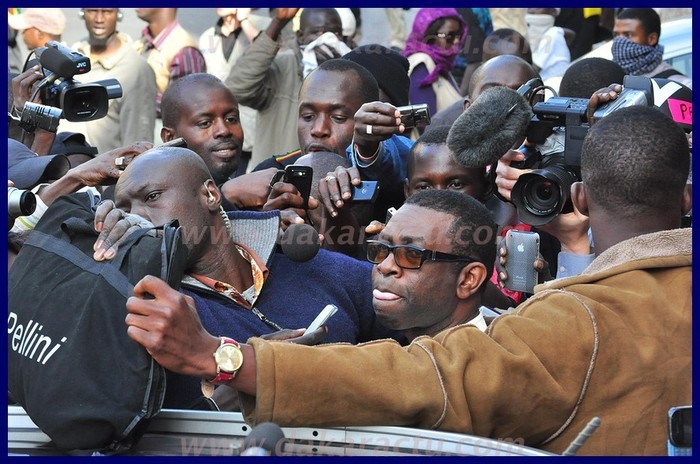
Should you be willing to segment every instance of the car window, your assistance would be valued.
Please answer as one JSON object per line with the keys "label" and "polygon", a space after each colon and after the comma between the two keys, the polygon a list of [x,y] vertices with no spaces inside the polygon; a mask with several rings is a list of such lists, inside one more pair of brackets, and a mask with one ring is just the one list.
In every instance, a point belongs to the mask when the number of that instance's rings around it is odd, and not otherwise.
{"label": "car window", "polygon": [[692,79],[692,55],[693,54],[690,53],[677,56],[667,60],[672,67],[680,72],[686,76]]}

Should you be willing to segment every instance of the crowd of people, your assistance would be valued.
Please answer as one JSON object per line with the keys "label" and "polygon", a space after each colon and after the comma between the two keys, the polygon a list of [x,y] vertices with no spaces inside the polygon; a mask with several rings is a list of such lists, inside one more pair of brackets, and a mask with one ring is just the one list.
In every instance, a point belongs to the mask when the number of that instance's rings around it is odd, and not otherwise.
{"label": "crowd of people", "polygon": [[[37,86],[57,86],[37,54],[22,58],[17,70],[8,65],[8,185],[36,194],[35,211],[8,217],[9,273],[26,239],[58,197],[89,191],[102,198],[94,213],[94,261],[110,262],[131,232],[179,220],[188,254],[180,289],[152,275],[137,282],[126,306],[125,333],[169,372],[164,408],[241,410],[251,424],[272,421],[284,426],[399,425],[510,439],[561,454],[595,415],[602,423],[579,453],[603,455],[666,455],[668,408],[692,404],[691,275],[692,118],[681,115],[692,102],[692,81],[663,61],[659,15],[653,8],[418,9],[413,25],[402,25],[402,9],[385,9],[392,24],[390,43],[357,45],[361,21],[356,8],[217,8],[218,22],[197,39],[178,23],[176,8],[136,9],[145,25],[141,38],[121,34],[119,8],[83,8],[86,39],[68,46],[91,60],[81,83],[117,78],[122,95],[110,97],[105,117],[94,120],[26,123],[28,103],[47,104]],[[504,88],[513,92],[528,86],[525,107],[552,94],[587,101],[574,129],[569,115],[537,146],[524,126],[515,135],[510,148],[490,161],[467,159],[450,143],[462,117]],[[585,125],[567,209],[542,224],[528,224],[513,203],[514,185],[536,166],[522,167],[529,150],[570,155],[569,141]],[[60,9],[12,10],[7,23],[34,53],[61,40],[66,21]],[[540,234],[539,258],[530,265],[540,284],[530,293],[508,288],[506,234],[511,228]],[[594,119],[595,110],[622,97],[627,76],[650,79],[649,88],[665,88],[674,101],[648,100]],[[308,224],[321,249],[302,261],[282,252],[281,240],[293,226]],[[288,175],[290,165],[313,168],[310,193],[302,192]],[[592,58],[571,62],[598,43],[613,38],[613,59]],[[304,330],[327,303],[340,310],[315,332]],[[428,105],[429,123],[414,124],[405,115],[407,105]],[[362,201],[355,197],[372,180],[379,192]],[[515,108],[492,117],[506,124]],[[223,351],[237,355],[223,362]]]}

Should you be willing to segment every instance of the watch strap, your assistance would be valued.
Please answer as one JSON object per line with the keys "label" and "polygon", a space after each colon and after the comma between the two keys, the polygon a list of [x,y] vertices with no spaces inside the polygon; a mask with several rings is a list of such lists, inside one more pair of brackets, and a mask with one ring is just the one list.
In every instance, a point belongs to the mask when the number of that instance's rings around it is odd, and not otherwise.
{"label": "watch strap", "polygon": [[[207,398],[211,398],[212,395],[216,386],[227,382],[234,378],[236,374],[236,372],[231,373],[220,370],[217,362],[217,374],[213,379],[209,380],[203,378],[201,382],[201,388],[203,395]],[[221,341],[219,348],[227,344],[233,345],[239,348],[239,343],[234,339],[226,337],[220,337]],[[216,359],[216,352],[212,354]]]}

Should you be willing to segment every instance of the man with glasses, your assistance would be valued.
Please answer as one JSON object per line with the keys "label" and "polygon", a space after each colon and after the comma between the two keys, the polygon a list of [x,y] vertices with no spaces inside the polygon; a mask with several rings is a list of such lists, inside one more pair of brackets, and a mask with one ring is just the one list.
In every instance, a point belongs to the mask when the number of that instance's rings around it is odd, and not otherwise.
{"label": "man with glasses", "polygon": [[[578,451],[591,455],[666,455],[669,407],[692,403],[692,230],[680,228],[682,214],[690,209],[692,199],[686,188],[690,159],[685,133],[669,118],[654,108],[634,106],[615,111],[590,127],[581,151],[581,181],[572,185],[572,200],[581,213],[588,215],[596,244],[596,258],[581,275],[547,282],[514,313],[497,318],[484,333],[468,324],[451,327],[432,337],[416,337],[408,348],[391,341],[375,341],[358,346],[335,344],[312,347],[250,339],[248,345],[215,337],[205,332],[192,309],[161,280],[150,275],[139,282],[127,303],[128,336],[145,347],[161,365],[184,374],[222,382],[239,391],[248,424],[274,421],[282,426],[400,425],[458,432],[519,442],[562,454],[595,416],[600,416],[600,426]],[[470,230],[443,213],[433,214],[412,202],[396,214],[405,215],[406,230],[381,236],[388,245],[413,245],[466,258],[473,254],[457,243],[486,239],[476,230]],[[436,274],[457,284],[449,296],[434,280],[433,303],[424,309],[436,313],[445,302],[476,291],[487,271],[472,263],[432,261],[433,252],[404,253],[395,247],[380,266],[382,277],[404,273]],[[418,283],[379,286],[377,296],[387,302],[383,313],[392,314],[411,296]],[[606,103],[615,94],[602,92],[597,98]],[[402,264],[420,269],[403,269],[396,265],[396,254]],[[420,222],[429,222],[435,229],[419,229]],[[381,247],[377,247],[376,261],[382,256]]]}
{"label": "man with glasses", "polygon": [[379,322],[388,328],[402,331],[409,341],[424,335],[433,336],[447,328],[467,323],[486,331],[486,323],[479,310],[482,297],[492,272],[495,259],[495,246],[496,227],[487,209],[476,199],[460,192],[445,190],[423,190],[409,196],[406,202],[393,216],[375,240],[367,240],[367,259],[375,265],[372,272],[373,306]]}
{"label": "man with glasses", "polygon": [[83,8],[80,13],[89,36],[71,47],[90,58],[91,64],[90,72],[80,77],[83,82],[92,82],[115,77],[122,86],[122,97],[110,100],[106,117],[93,121],[78,123],[61,122],[61,130],[68,130],[83,133],[91,145],[97,146],[99,154],[140,141],[153,142],[156,111],[155,99],[157,90],[154,72],[145,60],[131,47],[132,39],[128,35],[117,30],[117,23],[121,20],[122,14],[118,8]]}

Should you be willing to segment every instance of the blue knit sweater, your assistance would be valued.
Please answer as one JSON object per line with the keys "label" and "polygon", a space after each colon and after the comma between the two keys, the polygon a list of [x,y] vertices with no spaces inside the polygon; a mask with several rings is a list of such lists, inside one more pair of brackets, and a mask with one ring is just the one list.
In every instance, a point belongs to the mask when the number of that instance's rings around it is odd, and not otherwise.
{"label": "blue knit sweater", "polygon": [[[314,258],[304,263],[294,262],[282,254],[276,252],[268,264],[269,275],[254,306],[269,319],[285,329],[305,328],[327,304],[334,303],[340,310],[327,321],[328,333],[324,342],[343,342],[356,343],[396,335],[377,324],[372,304],[371,264],[351,258],[343,254],[320,250]],[[191,286],[183,287],[181,291],[193,298],[205,329],[213,335],[230,337],[242,342],[252,337],[277,331],[259,319],[253,312],[214,292]],[[202,399],[200,379],[178,375],[168,372],[165,408],[189,408]]]}

